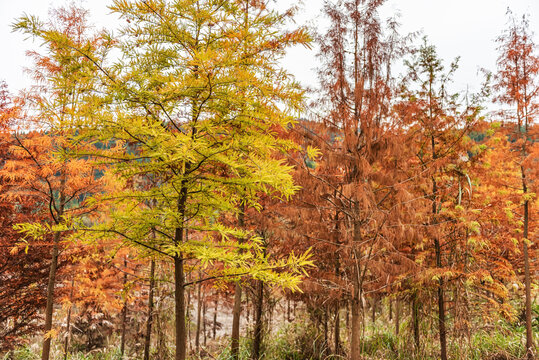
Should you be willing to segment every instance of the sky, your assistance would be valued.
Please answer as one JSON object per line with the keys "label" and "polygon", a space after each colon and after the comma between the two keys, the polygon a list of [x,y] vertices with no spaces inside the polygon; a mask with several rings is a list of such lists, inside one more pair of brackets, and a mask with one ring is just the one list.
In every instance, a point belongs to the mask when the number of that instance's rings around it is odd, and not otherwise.
{"label": "sky", "polygon": [[[456,90],[478,91],[483,76],[477,70],[481,68],[496,70],[496,38],[506,26],[508,19],[506,15],[508,7],[517,16],[524,14],[530,14],[530,26],[535,35],[535,39],[539,44],[539,0],[388,0],[382,9],[383,19],[400,12],[401,34],[419,31],[428,36],[429,42],[435,45],[441,58],[445,60],[447,64],[456,57],[460,55],[460,67],[454,78]],[[5,80],[10,90],[15,92],[29,86],[32,82],[23,70],[32,65],[24,53],[30,49],[38,49],[39,44],[19,33],[12,33],[11,28],[14,19],[26,13],[46,19],[49,8],[66,4],[67,0],[0,0],[0,39],[3,49],[0,53],[0,80]],[[317,62],[315,49],[296,48],[289,51],[282,64],[305,86],[314,87],[317,82],[316,72]],[[81,5],[90,10],[91,20],[97,27],[114,28],[118,23],[117,18],[106,8],[113,0],[77,0]],[[320,14],[324,0],[304,0],[296,21],[299,25],[306,24],[321,31],[327,23]],[[278,6],[283,9],[297,2],[289,0],[276,0]]]}

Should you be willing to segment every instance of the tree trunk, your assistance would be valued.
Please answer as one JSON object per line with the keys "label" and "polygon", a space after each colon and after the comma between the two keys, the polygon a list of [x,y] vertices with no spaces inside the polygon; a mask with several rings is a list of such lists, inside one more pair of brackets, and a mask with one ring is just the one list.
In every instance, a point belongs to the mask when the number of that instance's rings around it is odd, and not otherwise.
{"label": "tree trunk", "polygon": [[195,342],[195,346],[196,352],[198,355],[200,348],[200,340],[201,320],[201,312],[202,308],[201,304],[202,302],[201,291],[201,287],[202,283],[200,282],[198,283],[197,294],[197,316],[196,323]]}
{"label": "tree trunk", "polygon": [[[353,283],[351,301],[351,318],[350,355],[350,360],[360,360],[361,327],[362,318],[361,303],[361,284],[360,280],[361,272],[359,257],[356,253],[356,243],[359,243],[361,239],[360,229],[360,225],[357,219],[354,220],[353,229],[354,230],[352,248],[354,261],[352,275],[353,276],[352,283]],[[359,205],[357,202],[354,206],[356,217],[359,213]]]}
{"label": "tree trunk", "polygon": [[[444,286],[444,281],[441,276],[439,280],[438,293],[438,316],[439,334],[441,350],[441,360],[447,360],[447,348],[445,314]],[[436,237],[435,243],[437,267],[440,268],[442,267],[441,260],[441,249],[440,244],[438,239]]]}
{"label": "tree trunk", "polygon": [[[175,277],[174,282],[175,292],[175,339],[176,345],[175,360],[185,360],[187,351],[186,350],[186,327],[185,318],[186,314],[185,301],[185,290],[184,286],[185,282],[184,265],[183,255],[181,253],[177,253],[174,257],[174,269]],[[183,180],[179,198],[178,201],[178,211],[182,222],[184,217],[187,199],[187,193],[186,180]],[[187,234],[183,221],[181,226],[176,227],[175,231],[174,244],[177,245],[184,241],[184,234],[187,238]],[[189,164],[186,164],[186,169],[190,168]]]}
{"label": "tree trunk", "polygon": [[287,321],[290,323],[292,321],[291,316],[291,301],[289,297],[287,300]]}
{"label": "tree trunk", "polygon": [[338,355],[341,353],[340,344],[340,308],[338,303],[337,303],[335,308],[335,312],[334,321],[335,321],[334,326],[334,353]]}
{"label": "tree trunk", "polygon": [[361,321],[362,323],[359,290],[359,282],[357,279],[357,275],[355,270],[354,272],[355,274],[353,284],[353,296],[351,300],[351,323],[350,354],[350,360],[360,360],[360,352],[361,330]]}
{"label": "tree trunk", "polygon": [[[235,294],[233,310],[233,318],[231,340],[231,353],[232,359],[237,360],[239,357],[239,349],[240,327],[241,306],[242,290],[240,283],[240,280],[238,280],[235,285]],[[245,212],[245,206],[242,204],[238,218],[238,225],[240,228],[244,228]],[[243,243],[243,239],[238,239],[239,243]]]}
{"label": "tree trunk", "polygon": [[324,340],[323,347],[321,350],[321,355],[326,356],[329,351],[329,342],[330,344],[329,335],[329,309],[326,305],[322,314],[322,318],[324,333]]}
{"label": "tree trunk", "polygon": [[179,256],[174,256],[175,278],[175,322],[176,328],[175,330],[176,346],[175,360],[185,360],[186,356],[186,335],[185,312],[185,298],[184,279],[183,258]]}
{"label": "tree trunk", "polygon": [[150,283],[148,303],[148,309],[147,318],[145,339],[144,348],[144,355],[143,360],[149,360],[151,343],[151,335],[153,318],[154,304],[154,298],[155,276],[155,260],[152,259],[150,266]]}
{"label": "tree trunk", "polygon": [[262,321],[263,305],[264,287],[264,283],[258,279],[257,284],[257,291],[255,309],[255,323],[253,344],[252,359],[256,360],[260,359],[261,353],[262,334],[263,326]]}
{"label": "tree trunk", "polygon": [[156,314],[156,321],[157,343],[157,354],[156,359],[160,359],[159,360],[167,358],[166,351],[167,350],[164,330],[163,307],[163,301],[164,295],[160,291],[159,281],[155,284],[156,288],[155,291],[158,298]]}
{"label": "tree trunk", "polygon": [[[525,315],[526,337],[526,351],[527,359],[530,360],[534,359],[534,348],[532,328],[531,303],[531,279],[530,270],[529,251],[527,242],[523,242],[524,267],[525,277]],[[529,220],[529,202],[527,199],[524,203],[524,231],[523,236],[528,242]],[[524,183],[524,192],[528,192],[526,186]]]}
{"label": "tree trunk", "polygon": [[419,304],[417,298],[417,294],[413,296],[412,303],[412,320],[414,339],[416,354],[419,354],[420,350],[420,343],[419,322]]}
{"label": "tree trunk", "polygon": [[44,329],[45,335],[45,339],[43,345],[42,360],[49,360],[50,355],[51,339],[50,332],[52,329],[53,309],[54,301],[54,289],[56,281],[56,275],[58,262],[60,233],[58,232],[54,234],[54,235],[51,264],[50,266],[49,277],[47,288],[47,300],[45,316],[45,325]]}
{"label": "tree trunk", "polygon": [[239,356],[239,340],[240,324],[241,304],[242,290],[241,286],[238,281],[235,286],[235,294],[233,310],[233,321],[232,325],[231,346],[231,354],[233,359],[237,360]]}
{"label": "tree trunk", "polygon": [[[188,350],[193,348],[192,343],[191,325],[192,323],[191,309],[192,299],[191,295],[192,293],[192,287],[188,287],[185,291],[185,300],[186,298],[185,308],[186,336],[186,354],[190,351]],[[190,273],[185,277],[189,283],[192,281],[192,274]]]}
{"label": "tree trunk", "polygon": [[67,360],[69,344],[70,340],[71,332],[71,318],[73,303],[74,289],[74,285],[75,275],[73,272],[72,277],[70,293],[70,304],[67,316],[66,327],[66,332],[64,346],[64,360]]}
{"label": "tree trunk", "polygon": [[395,302],[395,336],[398,337],[400,328],[400,304],[399,299],[396,299]]}
{"label": "tree trunk", "polygon": [[218,303],[218,294],[216,294],[214,311],[213,320],[213,339],[217,338],[216,337],[217,321]]}
{"label": "tree trunk", "polygon": [[204,293],[203,298],[204,298],[202,312],[202,324],[203,330],[202,328],[203,336],[203,344],[205,348],[207,344],[207,334],[206,321],[207,305],[205,299],[205,295]]}
{"label": "tree trunk", "polygon": [[[122,315],[121,336],[121,344],[120,351],[122,360],[124,358],[123,357],[125,349],[125,337],[126,331],[127,309],[127,292],[126,288],[127,282],[127,274],[128,273],[124,272],[123,284],[125,295],[124,301],[124,305],[122,311]],[[127,255],[124,259],[124,269],[127,269]]]}
{"label": "tree trunk", "polygon": [[377,301],[376,297],[373,296],[372,303],[372,314],[371,318],[373,325],[375,324],[376,320],[376,309]]}

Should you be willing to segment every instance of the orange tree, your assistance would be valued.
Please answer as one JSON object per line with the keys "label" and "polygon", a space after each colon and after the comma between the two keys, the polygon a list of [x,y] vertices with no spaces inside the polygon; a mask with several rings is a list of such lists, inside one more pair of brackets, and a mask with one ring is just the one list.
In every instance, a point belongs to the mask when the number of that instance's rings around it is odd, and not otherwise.
{"label": "orange tree", "polygon": [[[65,223],[67,218],[87,218],[93,207],[86,206],[86,200],[90,195],[99,191],[101,181],[97,179],[98,169],[85,159],[67,159],[60,155],[73,150],[73,144],[70,140],[73,133],[71,128],[58,129],[55,125],[60,122],[80,116],[79,98],[91,85],[87,82],[70,77],[81,65],[83,58],[72,50],[60,49],[56,43],[48,43],[48,55],[30,52],[35,64],[32,74],[37,84],[26,95],[26,114],[19,119],[19,124],[15,124],[15,130],[11,134],[9,151],[12,158],[5,163],[1,172],[5,190],[3,195],[7,200],[17,201],[23,196],[31,198],[40,203],[44,220],[42,224],[19,224],[18,229],[36,237],[45,233],[52,233],[52,245],[45,317],[45,332],[42,359],[47,360],[50,354],[51,338],[57,333],[53,328],[53,307],[55,300],[55,290],[59,256],[65,247],[62,243],[62,232],[57,227]],[[40,24],[42,32],[60,31],[80,45],[98,41],[86,36],[88,29],[85,19],[86,12],[72,6],[53,10],[51,19],[45,24]],[[32,34],[38,31],[36,26],[29,26],[29,19],[19,19],[13,28]]]}
{"label": "orange tree", "polygon": [[[43,216],[40,211],[44,204],[29,196],[21,196],[15,201],[6,197],[9,183],[0,178],[0,324],[0,352],[13,348],[22,341],[21,337],[40,329],[39,316],[46,303],[45,289],[47,284],[48,270],[50,262],[50,238],[39,241],[35,241],[30,244],[32,250],[24,251],[25,245],[21,245],[22,235],[15,231],[12,227],[18,223],[41,220]],[[0,169],[14,157],[9,151],[12,128],[20,114],[20,104],[14,103],[8,94],[6,84],[0,83]]]}
{"label": "orange tree", "polygon": [[[530,225],[534,223],[533,214],[533,209],[536,202],[538,147],[536,119],[539,114],[539,58],[537,46],[533,40],[533,36],[529,29],[528,18],[524,17],[519,23],[512,17],[510,25],[497,40],[499,55],[497,63],[498,70],[494,77],[495,81],[494,88],[497,92],[496,101],[512,107],[511,111],[505,111],[505,116],[512,124],[513,129],[508,135],[513,143],[509,153],[513,155],[510,164],[516,164],[520,171],[520,189],[514,191],[522,198],[518,202],[522,207],[522,215],[520,215],[521,227],[522,256],[525,282],[526,352],[529,359],[534,358],[534,349],[531,313],[531,285],[532,271],[530,267],[530,248],[534,250],[534,244],[532,239],[536,238]],[[530,237],[530,228],[532,233]]]}

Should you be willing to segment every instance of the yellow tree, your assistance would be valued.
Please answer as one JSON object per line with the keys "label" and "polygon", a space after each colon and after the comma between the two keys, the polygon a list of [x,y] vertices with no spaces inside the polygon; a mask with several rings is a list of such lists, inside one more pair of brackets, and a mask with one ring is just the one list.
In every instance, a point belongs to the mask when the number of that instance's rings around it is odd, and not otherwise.
{"label": "yellow tree", "polygon": [[[268,193],[285,199],[297,191],[290,174],[292,169],[274,155],[288,150],[294,145],[279,138],[276,130],[289,128],[301,109],[302,92],[288,73],[281,69],[278,62],[287,47],[297,44],[308,44],[309,38],[305,30],[283,31],[284,26],[292,12],[281,14],[271,10],[264,2],[253,2],[253,11],[249,21],[245,21],[246,0],[216,0],[134,1],[117,0],[111,8],[125,21],[120,36],[107,44],[120,51],[119,61],[109,65],[93,52],[75,44],[61,32],[34,32],[48,43],[62,43],[66,49],[75,49],[91,61],[77,74],[87,74],[94,67],[100,85],[84,99],[90,110],[85,117],[66,119],[59,127],[76,127],[79,132],[73,141],[114,144],[114,151],[104,149],[82,154],[104,161],[122,186],[120,190],[96,197],[96,201],[108,203],[112,210],[108,221],[100,223],[84,232],[101,238],[107,235],[123,237],[126,241],[171,260],[174,264],[176,329],[176,360],[184,360],[186,355],[185,305],[184,301],[186,261],[190,260],[206,271],[207,278],[249,276],[296,289],[304,266],[310,263],[303,254],[272,262],[263,254],[259,238],[243,229],[223,225],[220,220],[225,213],[236,213],[244,205],[258,208],[258,193]],[[141,176],[151,177],[153,186],[143,189],[131,185]],[[27,17],[28,28],[39,28],[39,22]],[[152,201],[152,208],[139,206]],[[209,266],[216,262],[222,263],[223,267]]]}

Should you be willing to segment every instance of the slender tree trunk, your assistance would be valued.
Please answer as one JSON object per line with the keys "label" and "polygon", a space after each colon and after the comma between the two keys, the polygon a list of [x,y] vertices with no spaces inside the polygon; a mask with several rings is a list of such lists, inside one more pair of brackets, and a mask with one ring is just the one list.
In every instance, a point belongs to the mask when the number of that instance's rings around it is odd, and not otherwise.
{"label": "slender tree trunk", "polygon": [[389,314],[389,321],[392,321],[393,319],[393,308],[392,304],[393,302],[391,298],[389,298],[388,306]]}
{"label": "slender tree trunk", "polygon": [[148,309],[147,318],[145,339],[144,350],[144,355],[143,360],[149,360],[150,355],[151,339],[152,325],[153,321],[154,301],[155,274],[155,260],[152,259],[150,266],[150,282],[148,304]]}
{"label": "slender tree trunk", "polygon": [[[126,325],[127,315],[127,298],[128,298],[126,289],[127,283],[127,274],[128,273],[124,272],[123,285],[125,294],[123,310],[122,311],[122,315],[121,336],[121,344],[120,351],[122,360],[124,356],[125,346]],[[124,269],[127,269],[127,255],[124,259]]]}
{"label": "slender tree trunk", "polygon": [[372,303],[372,314],[371,318],[373,325],[375,324],[376,320],[376,309],[377,301],[376,297],[373,296]]}
{"label": "slender tree trunk", "polygon": [[400,328],[400,304],[399,299],[396,299],[395,302],[395,336],[398,337]]}
{"label": "slender tree trunk", "polygon": [[326,305],[322,314],[322,318],[324,331],[324,340],[323,347],[321,350],[322,355],[326,356],[329,350],[329,342],[330,344],[329,335],[329,309]]}
{"label": "slender tree trunk", "polygon": [[[531,283],[530,266],[528,245],[525,241],[523,244],[524,267],[525,277],[525,312],[526,334],[526,344],[527,358],[530,360],[534,359],[534,348],[532,328],[531,303]],[[524,203],[524,230],[523,237],[528,241],[529,223],[529,202],[527,199]],[[526,184],[524,186],[525,193],[527,191]]]}
{"label": "slender tree trunk", "polygon": [[345,307],[345,323],[347,331],[349,328],[350,330],[350,320],[351,304],[349,303],[347,303]]}
{"label": "slender tree trunk", "polygon": [[235,286],[235,294],[233,310],[233,321],[232,325],[231,346],[231,354],[233,359],[237,360],[239,356],[239,340],[240,324],[241,304],[242,290],[241,286],[238,281]]}
{"label": "slender tree trunk", "polygon": [[287,321],[289,322],[293,321],[291,319],[291,301],[289,297],[287,300]]}
{"label": "slender tree trunk", "polygon": [[[251,320],[250,314],[251,312],[251,302],[255,303],[254,302],[255,300],[251,298],[250,291],[247,291],[245,294],[245,310],[246,324],[249,325]],[[247,326],[248,328],[250,327],[248,326]]]}
{"label": "slender tree trunk", "polygon": [[417,295],[414,295],[412,301],[412,320],[414,339],[416,354],[419,354],[420,350],[420,343],[419,322],[419,305],[417,297]]}
{"label": "slender tree trunk", "polygon": [[64,360],[67,360],[69,344],[70,340],[71,332],[71,317],[73,304],[74,290],[74,285],[75,275],[73,272],[72,276],[70,294],[70,304],[67,316],[66,327],[66,333],[64,345]]}
{"label": "slender tree trunk", "polygon": [[50,268],[49,273],[49,278],[47,288],[47,302],[45,314],[45,324],[44,328],[45,336],[42,353],[42,360],[49,360],[50,355],[51,341],[50,331],[52,330],[53,309],[54,301],[54,289],[56,281],[56,275],[58,263],[59,249],[60,233],[58,232],[54,234],[52,256]]}
{"label": "slender tree trunk", "polygon": [[261,353],[262,334],[263,328],[263,321],[262,317],[263,309],[264,285],[263,281],[257,280],[257,286],[256,290],[257,292],[256,296],[255,313],[254,315],[255,319],[255,323],[253,344],[252,359],[256,360],[260,359]]}
{"label": "slender tree trunk", "polygon": [[201,319],[202,302],[201,291],[201,287],[202,283],[200,282],[198,283],[197,292],[197,316],[196,323],[195,342],[195,346],[196,352],[198,355],[200,348],[200,341]]}
{"label": "slender tree trunk", "polygon": [[156,283],[156,289],[155,289],[158,299],[156,314],[156,321],[157,343],[157,359],[161,360],[166,358],[166,349],[164,329],[163,322],[164,322],[163,317],[163,295],[160,291],[159,283]]}
{"label": "slender tree trunk", "polygon": [[[203,335],[203,344],[205,348],[207,344],[207,335],[206,320],[207,306],[206,301],[203,301],[202,318]],[[203,296],[204,300],[205,298],[205,293]]]}
{"label": "slender tree trunk", "polygon": [[353,286],[353,296],[351,300],[351,334],[350,345],[351,349],[350,356],[350,360],[360,360],[360,354],[361,332],[361,323],[362,321],[361,314],[359,283],[357,279],[357,273],[354,277]]}
{"label": "slender tree trunk", "polygon": [[[185,290],[184,286],[185,282],[184,265],[183,255],[181,253],[177,253],[174,257],[174,272],[175,276],[174,281],[175,307],[175,339],[176,345],[175,360],[186,360],[186,325],[185,318],[186,314],[185,299]],[[183,222],[187,199],[187,193],[186,180],[183,180],[179,198],[178,201],[178,212]],[[184,234],[186,237],[186,233],[184,223],[175,229],[174,245],[178,245],[184,241]],[[190,168],[190,164],[186,164],[186,169]]]}
{"label": "slender tree trunk", "polygon": [[213,339],[217,338],[216,337],[217,323],[218,303],[218,294],[216,294],[214,311],[213,320]]}
{"label": "slender tree trunk", "polygon": [[[440,356],[441,360],[447,360],[447,349],[445,311],[444,286],[444,279],[440,276],[438,283],[438,316],[439,336],[441,353]],[[437,221],[436,216],[438,212],[436,198],[438,191],[437,183],[434,177],[432,179],[432,207],[433,225],[437,225]],[[436,263],[437,268],[442,269],[442,252],[439,238],[436,236],[434,240]],[[431,136],[432,158],[434,162],[438,157],[436,151],[434,136]],[[429,94],[432,94],[432,79],[429,88]],[[433,118],[432,107],[431,105],[430,112],[430,117]]]}
{"label": "slender tree trunk", "polygon": [[[53,311],[54,303],[54,290],[56,282],[56,276],[58,264],[60,241],[60,232],[55,232],[53,239],[52,255],[47,288],[47,301],[45,315],[45,324],[44,328],[45,336],[42,353],[42,360],[49,360],[50,354],[51,342],[52,338],[50,332],[52,329]],[[64,172],[61,178],[59,191],[60,195],[57,205],[58,210],[55,216],[51,209],[51,216],[57,224],[62,220],[65,204],[65,197],[64,190],[66,182],[66,177]],[[54,199],[52,192],[49,196]]]}
{"label": "slender tree trunk", "polygon": [[[241,305],[242,291],[240,281],[238,280],[235,285],[235,295],[233,309],[233,318],[231,340],[231,354],[233,359],[236,360],[239,358],[239,350],[240,328]],[[245,207],[243,204],[238,217],[238,224],[240,228],[244,228],[245,214]],[[240,244],[244,239],[239,239]]]}
{"label": "slender tree trunk", "polygon": [[[185,291],[186,304],[185,305],[186,312],[185,316],[186,326],[186,353],[188,353],[189,349],[193,349],[192,342],[191,326],[192,322],[191,310],[192,298],[192,287],[188,287]],[[192,275],[190,272],[186,277],[188,282],[192,282]]]}
{"label": "slender tree trunk", "polygon": [[176,343],[176,347],[175,360],[185,360],[186,356],[186,335],[185,312],[185,298],[184,279],[183,258],[179,256],[174,256],[175,274],[175,323],[176,327],[175,331]]}
{"label": "slender tree trunk", "polygon": [[[361,328],[362,317],[361,316],[361,294],[360,283],[361,270],[359,257],[356,253],[356,243],[360,243],[361,238],[359,221],[354,220],[354,233],[352,246],[353,252],[354,265],[352,273],[353,275],[352,284],[351,311],[351,319],[350,356],[350,360],[360,360]],[[359,205],[355,204],[355,211],[357,217],[359,213]]]}
{"label": "slender tree trunk", "polygon": [[[441,351],[441,360],[447,360],[447,345],[446,332],[445,311],[444,288],[444,281],[441,276],[439,280],[438,293],[438,318],[439,332]],[[438,239],[435,239],[435,243],[437,263],[439,268],[441,268],[441,249],[440,244]]]}
{"label": "slender tree trunk", "polygon": [[341,353],[340,338],[340,307],[338,303],[337,303],[335,307],[334,326],[334,353],[338,355],[339,354]]}

